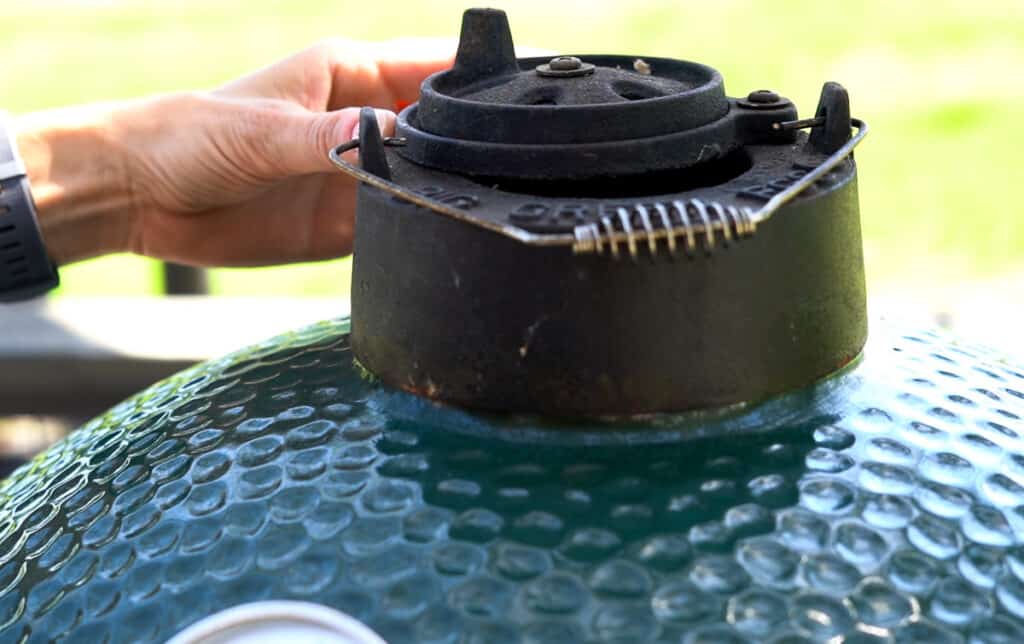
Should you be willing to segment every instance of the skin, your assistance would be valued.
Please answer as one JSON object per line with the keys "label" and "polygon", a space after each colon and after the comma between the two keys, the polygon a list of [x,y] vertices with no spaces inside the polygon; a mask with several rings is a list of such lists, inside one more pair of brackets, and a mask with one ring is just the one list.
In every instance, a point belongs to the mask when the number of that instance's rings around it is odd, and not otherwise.
{"label": "skin", "polygon": [[375,44],[331,39],[212,91],[177,93],[138,100],[27,114],[16,121],[17,143],[27,169],[43,235],[52,259],[60,265],[109,253],[128,252],[199,266],[250,266],[326,259],[352,252],[356,184],[332,167],[326,151],[356,136],[359,107],[374,106],[385,137],[394,131],[395,108],[416,100],[420,84],[427,75],[451,66],[455,43],[447,41],[406,40]]}

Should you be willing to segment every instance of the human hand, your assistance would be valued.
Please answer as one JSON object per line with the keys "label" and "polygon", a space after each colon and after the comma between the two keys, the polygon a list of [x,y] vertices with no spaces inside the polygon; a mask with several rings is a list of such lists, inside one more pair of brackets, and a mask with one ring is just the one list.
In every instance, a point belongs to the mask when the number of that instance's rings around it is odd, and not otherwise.
{"label": "human hand", "polygon": [[383,134],[391,134],[396,116],[388,110],[416,100],[422,79],[451,65],[455,42],[408,40],[375,44],[336,40],[325,42],[212,91],[173,94],[149,99],[30,115],[22,120],[18,138],[40,213],[40,224],[53,258],[60,264],[109,252],[128,251],[185,264],[232,266],[273,264],[338,257],[352,251],[356,182],[336,172],[326,156],[329,149],[354,137],[360,106],[375,106]]}

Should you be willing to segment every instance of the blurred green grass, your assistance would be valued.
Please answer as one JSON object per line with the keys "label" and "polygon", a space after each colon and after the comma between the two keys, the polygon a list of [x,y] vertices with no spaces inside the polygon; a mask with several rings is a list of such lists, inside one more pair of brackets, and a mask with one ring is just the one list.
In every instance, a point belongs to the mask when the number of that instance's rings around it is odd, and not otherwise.
{"label": "blurred green grass", "polygon": [[[1020,107],[1024,94],[1024,4],[1018,0],[923,0],[828,3],[802,1],[683,3],[673,0],[640,2],[524,1],[505,4],[518,42],[568,52],[619,53],[690,58],[720,69],[732,96],[763,87],[781,90],[807,112],[813,109],[822,81],[838,80],[849,88],[855,114],[871,123],[873,133],[858,152],[861,198],[869,277],[871,284],[913,288],[1019,270],[1024,263],[1024,219],[1014,197],[1024,173],[1020,159],[1024,138]],[[328,36],[375,39],[415,35],[455,36],[464,2],[365,2],[304,0],[150,0],[4,0],[5,27],[0,32],[0,60],[5,60],[0,106],[15,112],[183,89],[211,87]],[[319,295],[347,293],[350,271],[347,259],[299,266],[212,272],[212,284],[217,293]],[[157,263],[133,257],[111,257],[65,268],[63,293],[137,294],[154,292],[160,280]]]}

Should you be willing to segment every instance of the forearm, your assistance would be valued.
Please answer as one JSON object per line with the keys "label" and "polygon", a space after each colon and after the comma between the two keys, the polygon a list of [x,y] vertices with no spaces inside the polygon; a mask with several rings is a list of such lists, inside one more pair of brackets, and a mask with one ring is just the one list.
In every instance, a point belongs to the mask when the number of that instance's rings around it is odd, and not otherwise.
{"label": "forearm", "polygon": [[38,212],[40,227],[50,256],[59,265],[129,248],[135,204],[127,166],[128,160],[118,136],[120,106],[108,104],[33,113],[18,117],[15,122],[18,148],[24,161]]}

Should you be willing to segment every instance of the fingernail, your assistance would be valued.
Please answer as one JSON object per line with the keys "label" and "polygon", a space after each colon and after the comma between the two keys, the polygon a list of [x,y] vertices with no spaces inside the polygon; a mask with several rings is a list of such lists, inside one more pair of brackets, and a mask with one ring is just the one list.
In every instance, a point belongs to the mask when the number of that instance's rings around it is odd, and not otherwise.
{"label": "fingernail", "polygon": [[[374,109],[375,117],[382,136],[390,136],[388,127],[391,116],[392,113],[387,110],[379,109]],[[357,120],[352,129],[350,137],[351,139],[355,139],[359,138],[360,130],[360,122]]]}

